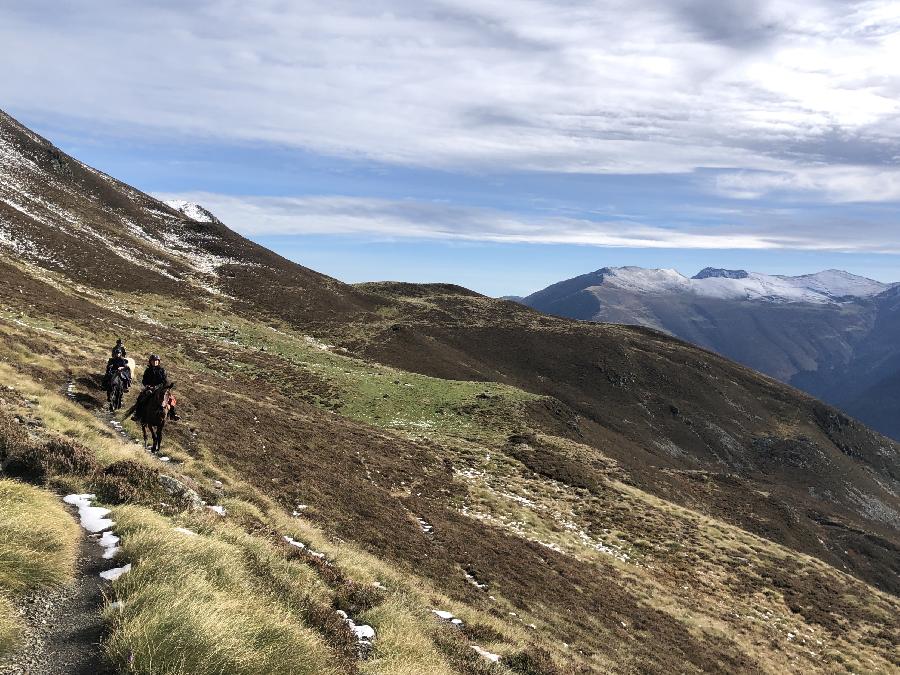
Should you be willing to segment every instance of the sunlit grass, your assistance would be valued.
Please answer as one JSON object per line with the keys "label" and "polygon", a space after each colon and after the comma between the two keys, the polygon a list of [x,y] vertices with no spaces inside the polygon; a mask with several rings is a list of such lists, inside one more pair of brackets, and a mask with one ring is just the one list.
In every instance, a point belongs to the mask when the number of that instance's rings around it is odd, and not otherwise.
{"label": "sunlit grass", "polygon": [[28,590],[65,582],[72,578],[79,542],[79,526],[66,510],[56,495],[41,489],[12,480],[0,479],[0,655],[12,646],[19,631],[19,624],[11,603],[11,598]]}

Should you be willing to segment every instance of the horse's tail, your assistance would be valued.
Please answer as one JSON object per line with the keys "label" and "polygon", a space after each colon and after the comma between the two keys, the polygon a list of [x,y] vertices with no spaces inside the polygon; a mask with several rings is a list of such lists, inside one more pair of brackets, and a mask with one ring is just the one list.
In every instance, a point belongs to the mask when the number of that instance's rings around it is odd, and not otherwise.
{"label": "horse's tail", "polygon": [[123,417],[126,418],[130,417],[134,412],[136,409],[137,404],[135,401],[135,403],[131,405],[129,409],[127,409],[124,414],[123,412]]}

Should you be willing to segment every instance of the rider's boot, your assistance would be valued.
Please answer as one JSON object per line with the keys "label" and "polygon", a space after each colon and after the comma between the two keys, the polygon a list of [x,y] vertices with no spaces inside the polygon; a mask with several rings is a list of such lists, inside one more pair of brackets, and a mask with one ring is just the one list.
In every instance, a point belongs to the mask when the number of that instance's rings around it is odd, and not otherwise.
{"label": "rider's boot", "polygon": [[176,408],[177,407],[173,406],[169,409],[169,418],[173,421],[177,421],[181,419],[179,415],[177,415]]}

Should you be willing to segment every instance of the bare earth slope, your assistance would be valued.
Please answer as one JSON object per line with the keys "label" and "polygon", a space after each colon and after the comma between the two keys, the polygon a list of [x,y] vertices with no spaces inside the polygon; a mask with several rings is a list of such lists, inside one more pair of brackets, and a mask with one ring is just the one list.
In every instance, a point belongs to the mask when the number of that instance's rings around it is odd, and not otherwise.
{"label": "bare earth slope", "polygon": [[[197,221],[81,164],[5,116],[0,121],[0,366],[22,380],[61,390],[71,381],[88,410],[103,405],[95,386],[108,343],[121,333],[133,354],[161,352],[178,385],[184,422],[169,427],[168,451],[194,477],[205,498],[242,480],[256,491],[255,510],[269,502],[326,533],[332,547],[359,547],[417,588],[433,587],[477,617],[469,630],[438,624],[427,635],[449,673],[632,672],[827,672],[839,668],[887,672],[897,665],[899,446],[818,401],[704,350],[648,329],[574,323],[448,285],[370,284],[352,287],[287,261],[236,235],[218,221]],[[359,672],[410,672],[387,667],[398,647],[384,637]],[[270,536],[259,518],[234,519],[252,537]],[[370,616],[377,635],[390,635],[391,625],[374,607]],[[504,658],[494,664],[469,647],[487,644]],[[446,641],[449,634],[462,645],[465,659]],[[335,576],[320,565],[314,568],[333,584]],[[231,499],[251,499],[235,487]],[[436,620],[424,605],[421,620]]]}

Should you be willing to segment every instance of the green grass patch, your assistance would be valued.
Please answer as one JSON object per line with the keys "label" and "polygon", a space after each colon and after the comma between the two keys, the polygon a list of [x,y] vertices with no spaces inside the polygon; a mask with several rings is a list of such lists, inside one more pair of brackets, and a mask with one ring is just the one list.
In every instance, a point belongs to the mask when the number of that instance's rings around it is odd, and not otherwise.
{"label": "green grass patch", "polygon": [[[436,434],[488,441],[500,439],[519,426],[525,417],[524,406],[541,397],[510,386],[488,382],[446,380],[413,373],[351,357],[308,335],[297,332],[285,325],[276,326],[247,320],[220,309],[210,308],[202,312],[176,303],[168,298],[141,295],[140,304],[154,320],[233,352],[230,358],[220,358],[216,365],[236,375],[263,378],[280,387],[284,372],[301,370],[325,385],[322,392],[285,391],[326,408],[338,410],[344,416],[380,427],[427,435]],[[205,370],[201,362],[192,359],[181,364],[197,372]],[[241,359],[248,354],[265,356],[261,364],[250,364]]]}

